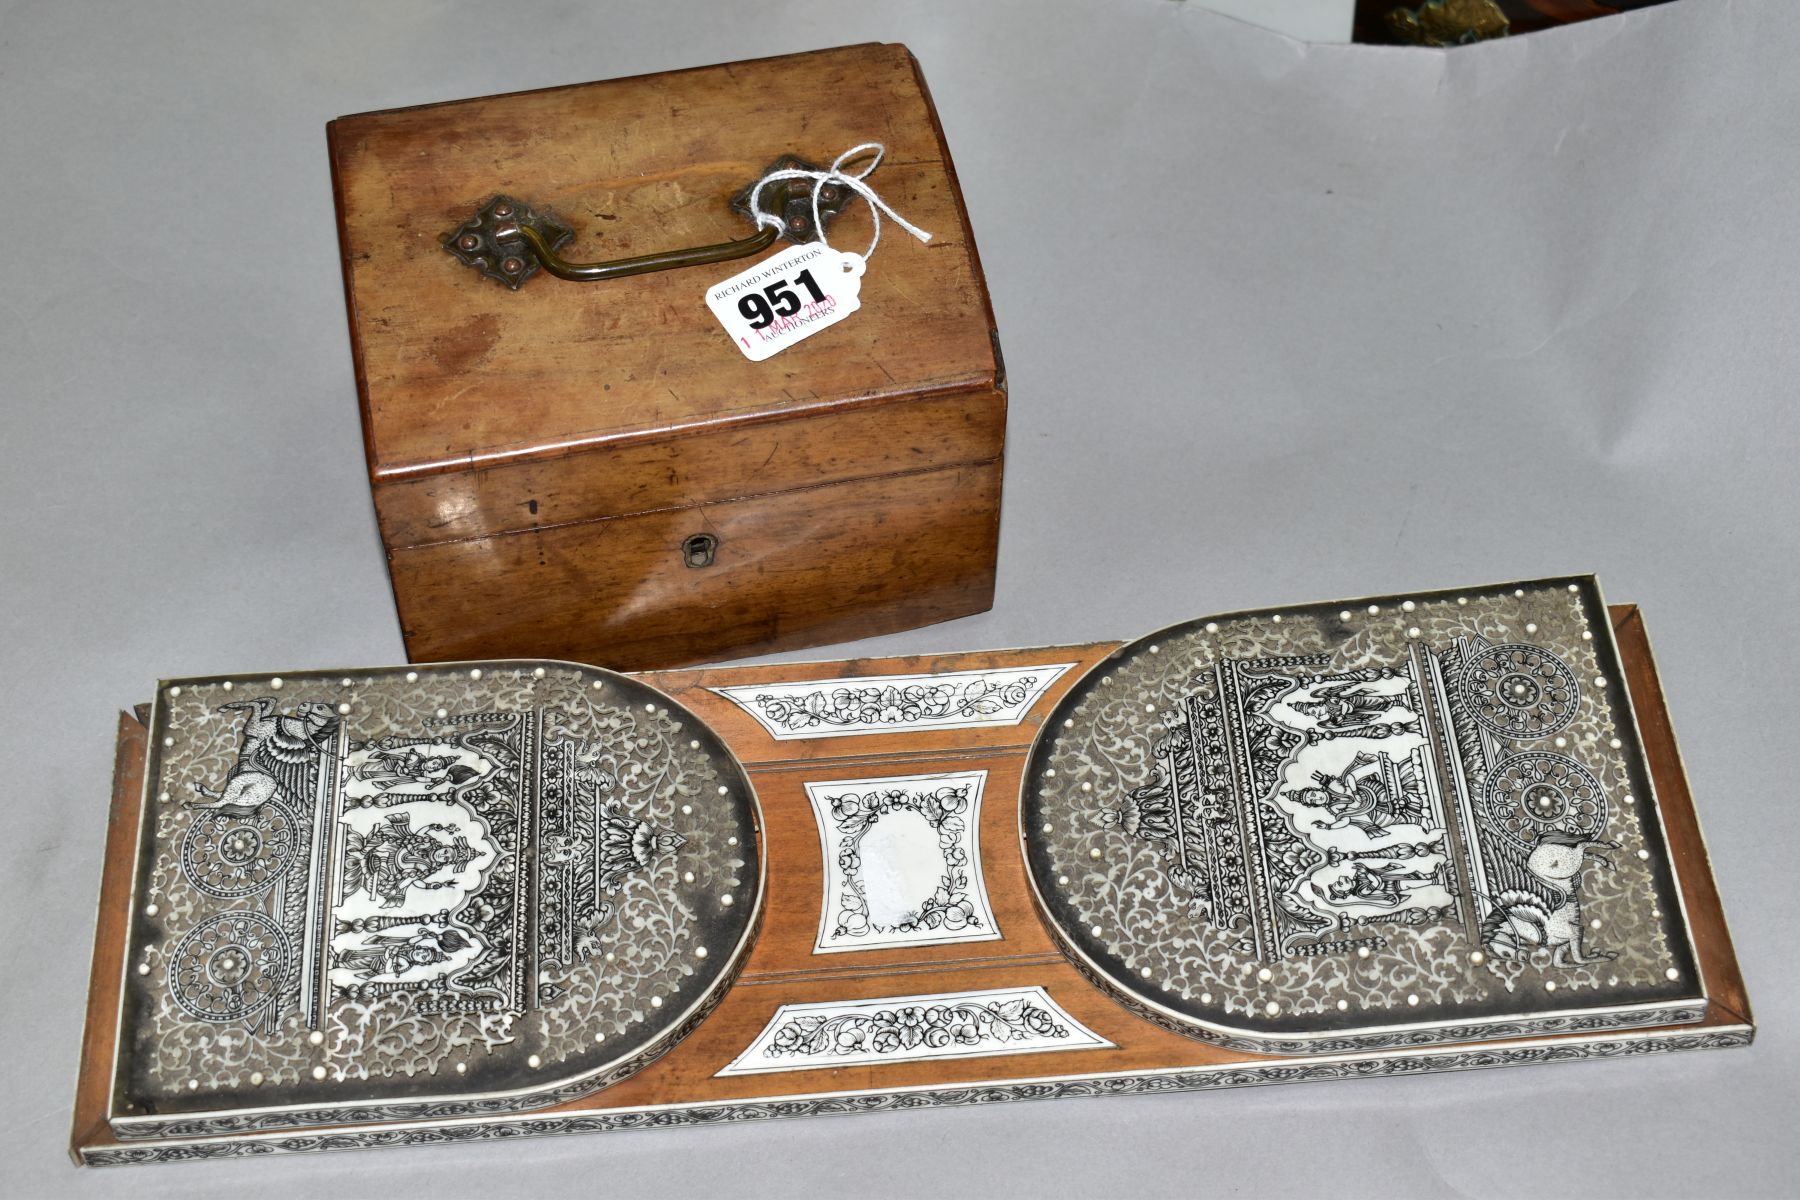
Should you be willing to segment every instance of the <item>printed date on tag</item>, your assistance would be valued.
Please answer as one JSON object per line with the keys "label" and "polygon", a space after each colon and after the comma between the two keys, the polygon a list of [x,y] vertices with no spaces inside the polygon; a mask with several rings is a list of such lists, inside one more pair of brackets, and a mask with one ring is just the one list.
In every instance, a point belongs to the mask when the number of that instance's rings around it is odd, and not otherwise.
{"label": "printed date on tag", "polygon": [[860,287],[865,268],[864,257],[816,243],[794,245],[705,291],[706,303],[747,359],[758,362],[848,317],[860,307]]}

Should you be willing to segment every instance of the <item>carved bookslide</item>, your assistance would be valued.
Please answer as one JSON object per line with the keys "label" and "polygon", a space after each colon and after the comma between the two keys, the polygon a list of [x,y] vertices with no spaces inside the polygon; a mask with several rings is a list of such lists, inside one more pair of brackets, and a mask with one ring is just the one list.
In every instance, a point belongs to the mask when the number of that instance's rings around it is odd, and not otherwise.
{"label": "carved bookslide", "polygon": [[524,1111],[587,1095],[629,1074],[673,1045],[715,1005],[739,967],[759,916],[763,883],[755,796],[734,757],[701,721],[648,686],[624,676],[562,664],[526,665],[179,681],[163,687],[154,714],[111,1124],[118,1137],[175,1137],[316,1125]]}
{"label": "carved bookslide", "polygon": [[1297,1054],[1683,1023],[1702,1019],[1707,1004],[1605,609],[1591,581],[1562,582],[1225,616],[1180,625],[1122,647],[1060,698],[1031,754],[1023,803],[1024,848],[1033,885],[1054,934],[1078,968],[1137,1013],[1174,1031],[1245,1051]]}
{"label": "carved bookslide", "polygon": [[489,1138],[1037,1097],[1151,1092],[1659,1052],[1748,1042],[1754,1030],[1636,610],[1606,608],[1593,579],[1577,578],[1205,617],[1137,641],[882,660],[694,669],[634,678],[566,663],[510,661],[167,682],[145,721],[124,719],[74,1140],[83,1162],[111,1163]]}

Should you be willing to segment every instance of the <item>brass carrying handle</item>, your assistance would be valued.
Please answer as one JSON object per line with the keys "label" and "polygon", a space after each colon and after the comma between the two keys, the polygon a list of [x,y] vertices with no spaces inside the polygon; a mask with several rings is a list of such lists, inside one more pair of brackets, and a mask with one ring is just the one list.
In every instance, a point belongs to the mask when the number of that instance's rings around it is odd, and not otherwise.
{"label": "brass carrying handle", "polygon": [[[763,211],[780,219],[781,225],[765,224],[745,238],[717,244],[648,254],[604,262],[584,263],[568,261],[558,251],[575,236],[573,230],[548,213],[505,195],[494,195],[466,222],[442,237],[443,245],[457,260],[516,291],[540,269],[561,279],[580,282],[604,281],[669,269],[728,261],[758,253],[782,237],[800,244],[818,240],[821,232],[814,224],[813,182],[805,179],[779,179],[764,184],[760,201]],[[854,196],[850,189],[828,182],[818,190],[818,216],[825,224],[841,213]],[[750,217],[750,197],[761,177],[730,198],[730,209]],[[770,166],[765,174],[791,169],[817,172],[816,166],[786,155]]]}

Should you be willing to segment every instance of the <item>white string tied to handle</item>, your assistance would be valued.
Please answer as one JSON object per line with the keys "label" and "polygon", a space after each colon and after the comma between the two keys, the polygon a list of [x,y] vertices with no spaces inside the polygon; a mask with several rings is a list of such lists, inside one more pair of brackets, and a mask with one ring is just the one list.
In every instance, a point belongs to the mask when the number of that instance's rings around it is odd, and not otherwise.
{"label": "white string tied to handle", "polygon": [[[761,209],[760,196],[765,186],[772,182],[787,179],[809,179],[813,181],[811,196],[814,227],[820,244],[830,249],[819,205],[821,191],[828,184],[841,185],[862,196],[869,203],[873,224],[873,236],[869,246],[862,256],[865,260],[871,256],[879,243],[883,213],[921,242],[928,243],[933,236],[909,222],[884,201],[864,180],[876,169],[885,154],[885,147],[882,143],[870,142],[854,146],[837,157],[827,170],[785,169],[771,172],[762,177],[751,191],[749,202],[752,217],[758,228],[771,225],[783,228],[782,219]],[[875,152],[868,164],[858,172],[848,174],[842,169],[847,162],[868,151]]]}

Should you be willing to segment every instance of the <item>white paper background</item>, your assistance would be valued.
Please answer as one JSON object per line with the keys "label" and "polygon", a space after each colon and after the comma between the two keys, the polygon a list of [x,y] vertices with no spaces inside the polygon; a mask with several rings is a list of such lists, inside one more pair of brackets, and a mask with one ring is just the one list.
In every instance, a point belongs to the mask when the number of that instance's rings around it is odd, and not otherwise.
{"label": "white paper background", "polygon": [[[1698,0],[1457,52],[1309,46],[1167,0],[840,3],[410,3],[5,4],[0,17],[0,355],[7,468],[0,480],[0,603],[7,682],[0,763],[10,824],[0,854],[5,1193],[154,1195],[791,1194],[1792,1195],[1800,1170],[1794,1127],[1794,811],[1796,504],[1800,27],[1787,0]],[[147,698],[158,675],[399,661],[401,650],[368,501],[341,296],[322,124],[338,114],[870,40],[906,41],[923,62],[957,161],[998,314],[1013,396],[1000,586],[993,614],[845,648],[854,653],[958,649],[1127,636],[1205,611],[1585,569],[1645,609],[1764,1033],[1751,1051],[1191,1096],[1066,1102],[188,1167],[77,1173],[64,1160],[116,709]]]}

